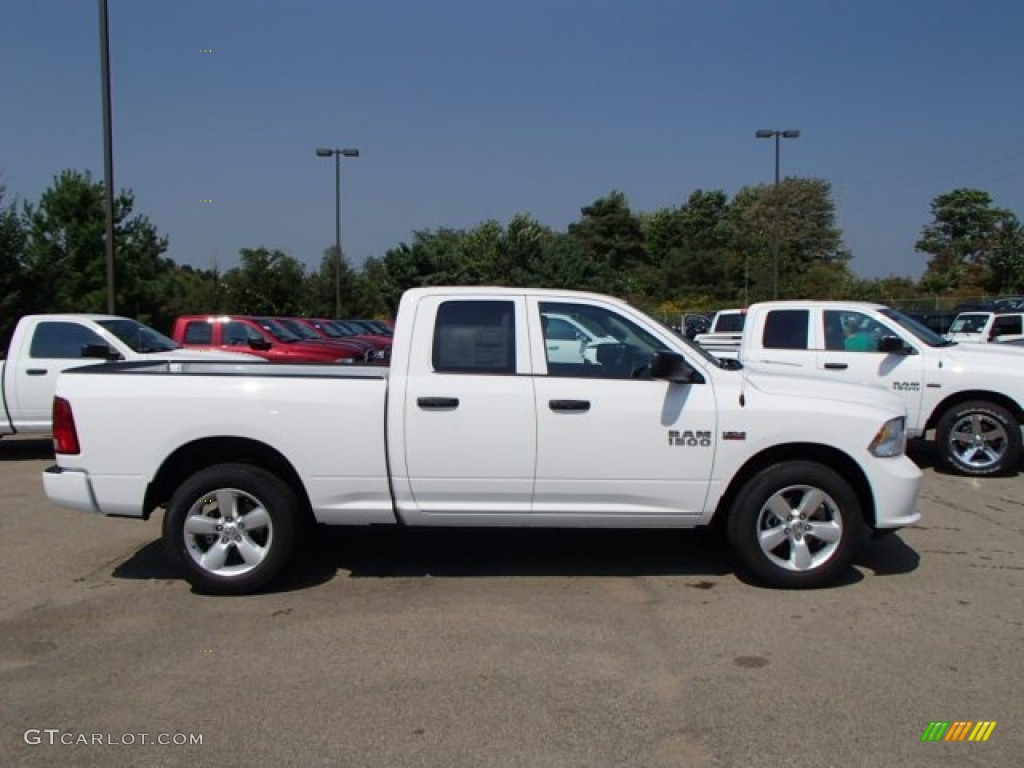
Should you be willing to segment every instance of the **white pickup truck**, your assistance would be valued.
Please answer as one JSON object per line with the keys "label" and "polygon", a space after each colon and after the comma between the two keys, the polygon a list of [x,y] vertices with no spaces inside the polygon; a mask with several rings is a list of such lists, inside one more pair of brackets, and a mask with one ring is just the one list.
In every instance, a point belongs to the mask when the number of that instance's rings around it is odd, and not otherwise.
{"label": "white pickup truck", "polygon": [[973,311],[958,314],[951,324],[948,331],[944,336],[947,340],[963,343],[976,343],[1005,342],[1024,338],[1024,312],[995,312]]}
{"label": "white pickup truck", "polygon": [[[132,319],[109,315],[87,314],[46,314],[23,316],[15,327],[5,360],[0,361],[0,436],[15,433],[50,433],[53,402],[58,373],[69,368],[96,364],[106,360],[206,359],[207,353],[180,349],[176,343],[149,327]],[[261,360],[253,355],[216,351],[210,359]]]}
{"label": "white pickup truck", "polygon": [[714,314],[707,332],[696,334],[693,341],[714,355],[721,358],[733,358],[737,356],[734,352],[739,346],[741,342],[743,329],[746,321],[746,309],[723,309]]}
{"label": "white pickup truck", "polygon": [[[163,533],[172,558],[197,590],[223,594],[255,591],[269,582],[289,558],[297,533],[308,523],[353,525],[689,528],[719,522],[745,570],[768,584],[785,587],[820,587],[847,569],[868,527],[879,534],[915,523],[921,472],[905,455],[904,408],[897,396],[859,385],[743,370],[711,357],[624,302],[600,295],[531,288],[418,288],[404,294],[398,310],[390,368],[206,363],[116,363],[66,372],[58,381],[54,430],[57,464],[42,473],[46,494],[57,505],[109,515],[144,518],[164,506]],[[552,362],[547,356],[542,316],[566,315],[618,343],[597,346],[597,361]]]}
{"label": "white pickup truck", "polygon": [[1017,471],[1021,455],[1021,426],[1024,421],[1024,353],[1008,345],[955,344],[895,309],[871,303],[803,300],[757,303],[749,308],[740,346],[731,354],[719,352],[724,357],[738,357],[746,367],[795,372],[811,372],[874,385],[898,393],[908,409],[907,437],[923,437],[934,429],[938,458],[946,469],[960,474],[982,476]]}

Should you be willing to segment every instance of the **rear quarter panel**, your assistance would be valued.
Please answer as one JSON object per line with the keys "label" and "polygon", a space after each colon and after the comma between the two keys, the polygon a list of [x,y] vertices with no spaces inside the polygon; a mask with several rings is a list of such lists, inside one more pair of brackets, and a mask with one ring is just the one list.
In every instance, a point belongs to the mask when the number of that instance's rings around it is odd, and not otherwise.
{"label": "rear quarter panel", "polygon": [[[99,505],[105,514],[141,515],[145,489],[167,457],[182,446],[209,437],[238,437],[259,441],[281,453],[299,474],[317,518],[324,522],[393,522],[385,456],[384,425],[386,380],[379,376],[338,377],[333,366],[309,366],[323,374],[288,373],[307,366],[277,366],[274,375],[179,375],[160,370],[144,373],[81,373],[61,375],[57,393],[71,402],[81,446],[80,456],[58,456],[62,468],[83,469],[89,472]],[[224,463],[235,458],[226,454]]]}

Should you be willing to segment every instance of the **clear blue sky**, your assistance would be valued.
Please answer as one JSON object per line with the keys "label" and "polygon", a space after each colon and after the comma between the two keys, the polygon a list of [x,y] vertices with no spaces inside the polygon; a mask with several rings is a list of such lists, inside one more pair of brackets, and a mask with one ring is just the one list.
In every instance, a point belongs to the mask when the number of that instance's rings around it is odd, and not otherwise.
{"label": "clear blue sky", "polygon": [[[773,143],[753,138],[756,128],[800,129],[802,137],[782,144],[782,174],[827,179],[833,186],[839,221],[859,276],[920,275],[926,259],[912,250],[935,196],[964,185],[986,189],[998,204],[1024,218],[1024,4],[1015,0],[856,0],[363,0],[109,0],[114,114],[115,186],[134,190],[138,207],[170,240],[169,255],[181,264],[233,266],[241,246],[279,247],[312,267],[334,240],[334,161],[314,157],[316,146],[358,147],[362,154],[342,167],[342,242],[352,263],[381,254],[423,229],[469,228],[490,217],[505,222],[522,211],[559,230],[578,218],[580,208],[616,188],[641,212],[678,204],[697,188],[727,191],[773,180]],[[97,1],[93,0],[4,0],[0,24],[0,178],[9,196],[33,202],[63,168],[103,173]]]}

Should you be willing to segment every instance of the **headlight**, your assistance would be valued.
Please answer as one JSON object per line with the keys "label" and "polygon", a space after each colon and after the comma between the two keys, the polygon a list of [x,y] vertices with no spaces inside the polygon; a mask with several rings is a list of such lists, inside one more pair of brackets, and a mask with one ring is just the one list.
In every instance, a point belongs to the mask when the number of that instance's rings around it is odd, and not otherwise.
{"label": "headlight", "polygon": [[879,430],[867,449],[876,457],[895,457],[903,454],[906,448],[905,417],[896,417],[885,422]]}

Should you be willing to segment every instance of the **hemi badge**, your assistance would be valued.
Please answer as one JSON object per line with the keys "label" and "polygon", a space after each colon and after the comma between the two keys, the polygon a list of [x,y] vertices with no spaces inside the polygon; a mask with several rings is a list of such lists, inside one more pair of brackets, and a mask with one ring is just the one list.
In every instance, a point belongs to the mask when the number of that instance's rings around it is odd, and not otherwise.
{"label": "hemi badge", "polygon": [[925,387],[932,388],[941,388],[941,384],[935,383],[928,383]]}
{"label": "hemi badge", "polygon": [[746,440],[746,432],[731,431],[727,431],[722,434],[722,440]]}

